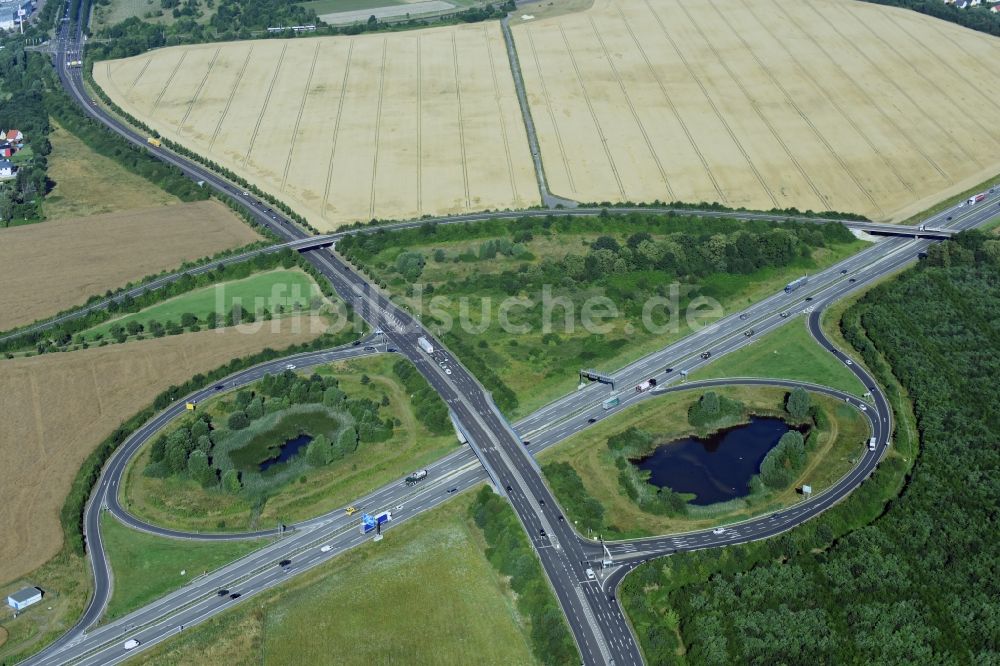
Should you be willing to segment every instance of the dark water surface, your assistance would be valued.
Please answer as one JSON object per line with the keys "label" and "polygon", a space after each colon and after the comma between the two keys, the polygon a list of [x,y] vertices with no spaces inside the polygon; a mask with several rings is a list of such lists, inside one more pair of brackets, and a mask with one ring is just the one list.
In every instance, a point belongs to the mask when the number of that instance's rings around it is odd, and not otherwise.
{"label": "dark water surface", "polygon": [[632,461],[639,469],[651,471],[650,483],[658,487],[668,487],[679,493],[693,493],[697,496],[689,502],[694,505],[707,505],[749,495],[749,483],[753,475],[757,474],[765,456],[792,427],[779,418],[767,417],[751,417],[749,423],[720,431],[704,439],[686,438],[658,446],[648,457]]}
{"label": "dark water surface", "polygon": [[259,465],[259,471],[263,472],[272,466],[278,464],[285,462],[292,458],[311,442],[314,438],[308,434],[301,434],[296,437],[285,441],[279,448],[280,450],[277,456],[263,461]]}

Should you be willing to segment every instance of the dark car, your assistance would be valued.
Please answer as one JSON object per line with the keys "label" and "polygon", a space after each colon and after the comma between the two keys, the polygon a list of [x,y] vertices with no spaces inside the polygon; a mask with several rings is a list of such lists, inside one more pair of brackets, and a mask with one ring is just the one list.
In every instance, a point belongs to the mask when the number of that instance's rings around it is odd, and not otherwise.
{"label": "dark car", "polygon": [[291,564],[291,560],[287,559],[283,559],[277,564],[282,567],[286,567]]}
{"label": "dark car", "polygon": [[789,315],[789,313],[787,312],[781,312],[780,315],[781,318],[787,318]]}
{"label": "dark car", "polygon": [[356,340],[352,342],[352,346],[358,346],[362,343],[361,342],[360,340]]}
{"label": "dark car", "polygon": [[522,442],[524,446],[528,446],[530,445],[530,441],[529,440],[525,440]]}
{"label": "dark car", "polygon": [[709,351],[705,351],[700,355],[702,359],[706,359],[710,358],[711,354],[711,352]]}
{"label": "dark car", "polygon": [[213,387],[215,391],[220,391],[224,389],[224,387],[222,384],[218,384]]}
{"label": "dark car", "polygon": [[665,370],[666,373],[669,373],[673,371],[675,369],[672,367],[667,367]]}
{"label": "dark car", "polygon": [[754,330],[752,329],[750,329],[746,331],[745,330],[744,334],[746,337],[750,337],[754,335]]}
{"label": "dark car", "polygon": [[558,520],[561,522],[565,521],[564,520],[564,516],[560,514],[558,517]]}
{"label": "dark car", "polygon": [[539,498],[539,500],[538,500],[540,505],[543,506],[545,505],[545,501],[544,500]]}
{"label": "dark car", "polygon": [[851,283],[855,283],[856,281],[856,279],[854,278],[850,278],[849,281]]}
{"label": "dark car", "polygon": [[236,599],[240,597],[241,597],[241,593],[237,592],[234,592],[229,595],[230,600],[231,599]]}
{"label": "dark car", "polygon": [[513,491],[512,490],[512,486],[508,485],[506,487],[506,491],[509,492]]}
{"label": "dark car", "polygon": [[813,297],[809,296],[804,300],[807,302],[811,302],[813,299]]}
{"label": "dark car", "polygon": [[387,347],[387,352],[392,353],[394,353],[398,351],[398,349],[394,347]]}
{"label": "dark car", "polygon": [[449,494],[457,492],[457,487],[452,487],[447,490],[447,494],[448,492]]}
{"label": "dark car", "polygon": [[588,419],[588,423],[591,424],[596,423],[597,419],[593,417],[592,417]]}
{"label": "dark car", "polygon": [[749,316],[747,313],[743,313],[739,315],[739,319],[742,320],[747,320]]}
{"label": "dark car", "polygon": [[226,596],[230,593],[228,589],[221,589],[217,591],[217,596],[222,597]]}
{"label": "dark car", "polygon": [[546,537],[546,532],[543,527],[539,531],[540,536],[544,537],[545,535]]}
{"label": "dark car", "polygon": [[364,351],[373,352],[375,351],[375,347],[373,346],[365,346],[364,349]]}
{"label": "dark car", "polygon": [[844,269],[839,272],[842,274],[847,274],[848,271],[845,269]]}

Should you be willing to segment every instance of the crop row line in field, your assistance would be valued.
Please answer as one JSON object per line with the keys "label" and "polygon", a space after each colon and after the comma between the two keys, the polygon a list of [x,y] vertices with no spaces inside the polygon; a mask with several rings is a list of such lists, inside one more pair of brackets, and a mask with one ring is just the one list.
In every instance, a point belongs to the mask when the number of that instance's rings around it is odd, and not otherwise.
{"label": "crop row line in field", "polygon": [[456,93],[458,114],[459,141],[461,153],[461,160],[465,201],[466,207],[471,207],[471,201],[469,187],[467,157],[464,130],[464,121],[458,53],[457,54],[456,34],[453,30],[451,36],[451,41],[453,56],[453,65]]}
{"label": "crop row line in field", "polygon": [[801,77],[810,83],[815,91],[824,98],[825,102],[836,110],[874,154],[878,156],[884,166],[909,193],[915,193],[912,185],[903,178],[896,167],[887,157],[873,142],[867,134],[847,112],[835,97],[828,92],[824,86],[819,85],[812,73],[805,67],[801,63],[797,56],[790,51],[774,34],[771,30],[757,15],[745,0],[742,0],[744,8],[754,19],[762,30],[767,33],[772,43],[779,44],[791,62],[793,62]]}
{"label": "crop row line in field", "polygon": [[272,76],[268,86],[260,112],[257,117],[247,150],[242,163],[243,167],[245,167],[249,158],[252,153],[262,120],[265,114],[272,96],[275,84],[280,72],[287,49],[288,40],[286,40],[283,45]]}
{"label": "crop row line in field", "polygon": [[136,76],[133,80],[129,87],[130,92],[134,88],[147,70],[152,59],[151,57],[147,57],[142,67]]}
{"label": "crop row line in field", "polygon": [[180,135],[181,131],[197,101],[203,89],[206,82],[210,75],[219,55],[221,48],[217,48],[214,53],[204,74],[192,97],[182,118],[176,127],[176,132]]}
{"label": "crop row line in field", "polygon": [[864,98],[870,108],[874,109],[882,116],[883,120],[905,139],[910,148],[920,155],[938,174],[950,184],[954,181],[950,177],[931,156],[926,153],[911,136],[900,127],[891,114],[887,113],[883,107],[874,100],[865,88],[852,76],[845,69],[823,44],[821,40],[808,33],[802,25],[784,8],[779,0],[773,0],[773,3],[798,30],[805,36],[809,38],[809,42],[819,49],[830,63],[840,74],[842,78],[852,86],[857,94]]}
{"label": "crop row line in field", "polygon": [[423,122],[422,87],[422,35],[417,34],[416,39],[416,59],[415,57],[417,94],[416,143],[416,173],[417,217],[423,216],[422,203],[422,138]]}
{"label": "crop row line in field", "polygon": [[637,127],[642,135],[648,151],[655,163],[666,190],[669,201],[676,200],[675,194],[657,153],[639,116],[618,70],[614,64],[603,38],[592,16],[588,16],[589,22],[594,35],[599,43],[605,58],[618,85],[624,100]]}
{"label": "crop row line in field", "polygon": [[377,179],[379,146],[384,92],[385,73],[387,56],[387,50],[388,42],[387,38],[383,37],[382,51],[377,100],[376,120],[374,131],[374,139],[370,193],[370,198],[369,217],[374,220],[375,216],[376,187]]}
{"label": "crop row line in field", "polygon": [[[914,65],[911,59],[904,57],[895,46],[855,15],[850,14],[860,26],[868,32],[880,43],[900,60],[907,65],[912,72],[928,86],[933,89],[937,86],[927,78],[926,74]],[[996,139],[993,130],[983,123],[979,114],[969,113],[968,109],[961,108],[954,100],[954,96],[945,94],[944,98],[953,109],[953,113],[948,115],[953,119],[960,119],[965,122],[971,122],[978,127],[981,133],[977,137],[985,136],[992,139],[994,144],[1000,146],[1000,142]],[[978,160],[977,164],[982,165]],[[926,47],[921,47],[926,51]]]}
{"label": "crop row line in field", "polygon": [[308,96],[314,74],[321,42],[317,40],[313,55],[309,72],[303,91],[302,96],[290,140],[288,153],[286,158],[279,192],[284,192],[290,168],[295,147],[298,141],[298,133],[301,120]]}
{"label": "crop row line in field", "polygon": [[696,75],[689,61],[670,34],[659,15],[652,6],[648,0],[643,1],[665,37],[684,66],[689,76],[697,85],[706,101],[712,109],[717,119],[725,129],[731,140],[740,152],[761,187],[770,199],[774,208],[779,208],[779,202],[752,160],[744,147],[710,95],[700,77]]}
{"label": "crop row line in field", "polygon": [[[843,40],[851,46],[869,66],[876,73],[886,82],[887,86],[895,89],[899,95],[907,100],[913,108],[941,133],[943,140],[940,145],[945,146],[954,142],[942,126],[897,83],[894,77],[889,76],[869,55],[855,45],[827,16],[820,12],[810,4],[806,4],[820,20]],[[970,155],[961,145],[955,144],[958,149],[966,156],[968,160],[980,166],[982,165]]]}
{"label": "crop row line in field", "polygon": [[[150,117],[151,118],[155,117],[156,111],[162,99],[169,87],[174,77],[180,69],[187,55],[191,51],[183,50],[181,56],[170,74],[167,78],[163,86],[153,103],[149,113]],[[108,78],[111,80],[110,68],[108,71]]]}
{"label": "crop row line in field", "polygon": [[571,192],[577,193],[571,167],[565,150],[562,137],[554,112],[552,102],[545,79],[541,64],[538,57],[532,34],[531,28],[527,28],[525,32],[527,36],[533,59],[538,76],[539,84],[541,88],[545,103],[546,110],[549,116],[550,120],[570,186]]}
{"label": "crop row line in field", "polygon": [[565,33],[564,26],[560,22],[559,29],[567,53],[575,73],[587,107],[589,111],[610,168],[617,184],[622,199],[628,199],[623,183],[609,148],[607,139],[601,126],[588,91],[571,46]]}
{"label": "crop row line in field", "polygon": [[338,140],[348,81],[352,60],[355,41],[350,40],[339,98],[338,108],[331,139],[331,148],[329,157],[323,198],[321,204],[321,216],[326,220],[333,174],[333,168]]}
{"label": "crop row line in field", "polygon": [[[983,99],[997,111],[1000,111],[1000,104],[994,99],[984,93],[982,86],[976,85],[965,76],[964,72],[954,67],[932,47],[934,43],[928,43],[920,41],[889,13],[885,13],[885,17],[898,30],[906,35],[913,43],[922,47],[926,51],[932,55],[935,62],[949,71],[951,76],[962,81],[975,93]],[[963,48],[953,41],[949,35],[942,31],[942,36],[963,53],[963,65],[967,63],[971,66],[979,67],[981,75],[985,77],[995,77],[995,73],[982,71],[981,64],[976,57],[970,54]]]}
{"label": "crop row line in field", "polygon": [[502,109],[502,103],[499,82],[497,76],[493,51],[490,41],[490,33],[486,24],[483,24],[483,28],[484,40],[489,61],[495,100],[497,108],[497,116],[499,120],[501,136],[503,141],[511,192],[512,201],[518,201],[515,179],[507,130]]}
{"label": "crop row line in field", "polygon": [[650,75],[657,84],[672,114],[682,129],[687,139],[719,197],[721,203],[728,204],[728,199],[716,179],[704,155],[698,147],[688,126],[677,109],[666,87],[651,61],[645,49],[641,44],[621,8],[620,4],[616,3],[615,7],[624,26],[645,63]]}
{"label": "crop row line in field", "polygon": [[821,206],[828,210],[833,208],[828,197],[824,195],[774,126],[772,122],[762,110],[757,100],[747,89],[743,82],[737,75],[711,42],[700,25],[691,15],[683,3],[675,0],[675,4],[680,8],[707,48],[711,51],[715,58],[738,88],[748,102],[760,122],[766,126],[774,141],[780,146],[786,157],[794,166],[816,197]]}
{"label": "crop row line in field", "polygon": [[213,148],[223,123],[227,116],[236,93],[239,88],[251,58],[254,48],[252,42],[233,86],[228,96],[222,112],[213,131],[209,144],[209,151]]}
{"label": "crop row line in field", "polygon": [[[767,76],[771,82],[783,95],[787,104],[796,112],[817,138],[852,181],[860,193],[865,196],[876,211],[879,217],[884,217],[885,213],[872,194],[862,183],[858,176],[846,161],[831,144],[823,132],[817,127],[813,121],[801,108],[779,79],[759,56],[750,46],[744,38],[734,27],[724,12],[719,11],[716,5],[710,4],[712,8],[729,29],[758,66]],[[801,66],[795,56],[790,54],[790,60],[801,70]]]}

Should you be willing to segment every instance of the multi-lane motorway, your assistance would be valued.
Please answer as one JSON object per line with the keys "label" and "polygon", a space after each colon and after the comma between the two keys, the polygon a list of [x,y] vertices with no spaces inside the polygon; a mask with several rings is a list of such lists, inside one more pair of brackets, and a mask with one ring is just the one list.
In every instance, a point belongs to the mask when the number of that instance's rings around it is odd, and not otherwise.
{"label": "multi-lane motorway", "polygon": [[[585,663],[642,663],[636,641],[617,603],[610,597],[623,568],[611,569],[608,577],[590,581],[584,574],[590,562],[601,559],[601,547],[575,533],[544,483],[531,454],[606,415],[599,406],[608,389],[597,384],[556,401],[511,427],[478,382],[446,351],[453,374],[448,374],[415,344],[418,336],[432,337],[420,324],[323,248],[304,254],[369,323],[384,330],[390,343],[413,362],[448,405],[471,445],[435,464],[429,481],[411,489],[394,482],[359,501],[366,509],[392,508],[399,522],[449,498],[448,488],[465,489],[489,477],[498,491],[507,496],[532,541],[567,619]],[[126,657],[121,641],[134,636],[145,648],[354,546],[367,539],[357,532],[354,520],[337,511],[298,526],[268,546],[215,572],[206,573],[185,587],[120,620],[86,632],[103,610],[103,603],[92,603],[85,618],[56,644],[29,661],[33,663],[115,663]],[[751,343],[753,339],[808,312],[810,331],[835,354],[818,325],[821,307],[912,262],[931,240],[894,238],[882,242],[811,278],[807,286],[791,294],[781,293],[618,371],[614,376],[619,389],[654,375],[666,390],[676,390],[681,370],[691,371],[706,362]],[[861,367],[850,365],[873,396],[866,409],[878,446],[873,454],[866,453],[852,473],[820,495],[784,511],[729,527],[722,535],[700,532],[609,544],[614,559],[628,564],[666,553],[764,538],[793,527],[843,498],[871,472],[889,442],[891,413],[882,393]],[[85,516],[89,551],[99,589],[106,595],[110,582],[97,522],[104,505],[128,523],[130,518],[116,500],[117,482],[129,454],[171,417],[161,413],[144,437],[137,433],[106,466]],[[188,174],[236,198],[285,238],[296,239],[303,234],[280,215],[255,209],[253,199],[234,192],[231,184],[177,156],[160,154]],[[64,53],[79,41],[67,28],[60,35],[59,74],[70,93],[95,117],[134,143],[137,136],[88,102],[77,70],[66,70]],[[996,196],[976,207],[945,211],[924,222],[928,228],[966,229],[995,216]],[[226,380],[226,388],[279,369],[292,361],[283,360]],[[651,394],[628,395],[617,410]],[[241,595],[240,600],[216,594],[222,588]],[[288,572],[274,564],[281,559],[293,560]],[[348,349],[325,352],[332,355],[356,353]],[[727,380],[715,380],[688,386],[715,385]],[[301,357],[294,364],[324,360]],[[857,397],[836,394],[859,405]],[[756,330],[752,338],[743,334],[751,326]],[[177,537],[202,538],[206,536],[173,534]],[[142,529],[157,529],[135,522]]]}

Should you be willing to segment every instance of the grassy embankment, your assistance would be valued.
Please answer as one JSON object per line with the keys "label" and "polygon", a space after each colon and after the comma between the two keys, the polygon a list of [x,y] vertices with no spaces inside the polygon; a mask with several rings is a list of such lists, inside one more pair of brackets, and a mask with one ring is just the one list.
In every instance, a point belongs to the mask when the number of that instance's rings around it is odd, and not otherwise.
{"label": "grassy embankment", "polygon": [[169,539],[130,529],[106,514],[102,517],[101,530],[113,573],[114,589],[104,619],[113,620],[183,586],[195,577],[224,565],[266,545],[269,541],[264,539],[222,542],[204,542]]}
{"label": "grassy embankment", "polygon": [[755,377],[778,378],[809,382],[842,390],[861,397],[866,390],[863,385],[856,377],[837,357],[823,349],[812,337],[802,321],[794,321],[754,340],[752,344],[736,352],[725,355],[690,375],[690,380],[733,377]]}
{"label": "grassy embankment", "polygon": [[172,298],[134,313],[110,320],[82,333],[85,340],[92,341],[103,338],[116,326],[127,326],[131,322],[135,322],[147,328],[150,321],[154,320],[162,324],[169,322],[180,323],[183,314],[189,313],[194,315],[203,323],[210,314],[226,315],[238,304],[249,312],[261,312],[266,308],[274,317],[280,317],[282,313],[304,312],[309,309],[312,300],[323,297],[312,277],[300,270],[283,270],[279,269],[253,275],[244,279],[221,283]]}
{"label": "grassy embankment", "polygon": [[[866,421],[855,411],[837,400],[813,394],[813,403],[821,406],[829,418],[829,428],[820,431],[818,445],[810,454],[795,481],[787,489],[701,507],[689,505],[686,516],[655,515],[644,511],[623,492],[618,480],[618,471],[606,444],[609,437],[633,427],[656,434],[656,441],[664,443],[696,434],[699,430],[690,425],[687,417],[688,407],[702,395],[702,391],[685,391],[642,402],[600,422],[541,454],[540,463],[562,462],[570,464],[580,476],[587,494],[604,507],[604,525],[608,530],[629,536],[681,532],[744,519],[802,501],[795,488],[805,482],[818,492],[831,485],[852,467],[861,451],[868,432]],[[785,389],[753,387],[735,387],[716,390],[719,395],[741,401],[750,414],[781,416]],[[574,508],[580,497],[559,497],[569,518],[574,519]]]}
{"label": "grassy embankment", "polygon": [[[305,480],[285,485],[269,496],[263,509],[258,514],[246,499],[218,491],[206,491],[190,479],[174,477],[152,478],[142,475],[149,458],[148,446],[130,463],[122,487],[122,496],[132,512],[157,524],[183,529],[236,531],[248,529],[255,525],[273,525],[279,522],[293,522],[317,515],[352,501],[382,485],[432,462],[457,447],[458,442],[454,435],[434,435],[419,421],[412,408],[408,393],[391,368],[397,358],[384,356],[357,359],[317,369],[320,374],[332,373],[340,380],[340,387],[350,398],[365,397],[379,403],[387,396],[389,404],[381,407],[380,415],[397,420],[392,437],[384,442],[362,444],[356,454],[304,474]],[[221,411],[223,405],[206,401],[199,409]],[[219,401],[232,400],[230,395],[220,396]]]}
{"label": "grassy embankment", "polygon": [[484,556],[485,543],[482,534],[467,514],[473,495],[469,492],[386,533],[384,542],[365,544],[277,588],[199,626],[135,659],[136,664],[193,664],[216,665],[266,663],[272,666],[337,662],[343,666],[379,664],[537,664],[530,649],[528,621],[519,614],[506,578],[498,574]]}
{"label": "grassy embankment", "polygon": [[130,172],[115,161],[96,152],[53,120],[50,138],[52,149],[49,159],[48,175],[55,184],[49,195],[45,197],[44,212],[48,219],[63,219],[135,209],[178,204],[180,200],[139,175]]}
{"label": "grassy embankment", "polygon": [[[682,283],[678,325],[664,334],[647,330],[637,312],[643,305],[629,302],[630,294],[652,293],[661,288],[668,294],[663,274],[652,271],[636,271],[610,276],[598,283],[579,281],[573,286],[552,284],[552,298],[568,296],[576,302],[587,296],[611,294],[621,314],[615,318],[598,322],[609,327],[606,333],[593,335],[580,322],[581,309],[577,304],[573,329],[563,329],[564,308],[555,306],[551,320],[554,334],[545,335],[541,327],[540,305],[523,318],[533,325],[528,333],[505,332],[497,322],[497,306],[509,296],[525,296],[540,304],[539,294],[518,292],[517,280],[506,276],[530,273],[569,254],[584,254],[599,236],[611,236],[623,246],[632,230],[627,224],[613,219],[596,223],[588,234],[576,231],[582,223],[563,229],[554,224],[547,230],[532,229],[534,237],[521,242],[527,254],[480,259],[477,255],[483,241],[503,235],[490,227],[474,237],[458,240],[428,240],[404,247],[406,252],[420,253],[427,259],[418,281],[424,284],[423,304],[410,292],[410,282],[401,278],[395,264],[404,248],[393,243],[363,262],[388,283],[386,289],[415,312],[422,311],[424,321],[436,332],[442,328],[433,323],[435,307],[454,322],[444,340],[473,371],[481,374],[481,366],[491,369],[516,397],[517,407],[506,410],[510,418],[518,418],[575,389],[578,369],[589,366],[609,372],[692,333],[684,309],[695,295],[716,299],[726,314],[741,309],[781,289],[791,279],[824,268],[854,253],[867,244],[861,241],[837,243],[813,249],[811,258],[797,257],[785,266],[761,268],[748,274],[715,273]],[[491,321],[481,332],[476,329],[489,302]],[[504,396],[486,381],[501,405]],[[517,323],[520,308],[513,308],[511,319]],[[444,295],[448,298],[435,306],[431,299]],[[472,327],[460,326],[462,314]],[[472,364],[471,355],[478,356],[479,362]],[[653,241],[664,237],[653,232]]]}

